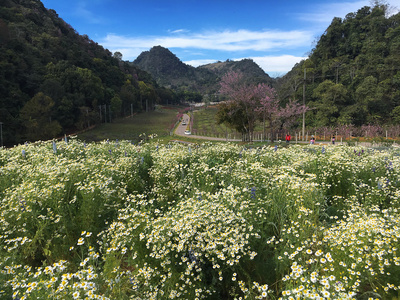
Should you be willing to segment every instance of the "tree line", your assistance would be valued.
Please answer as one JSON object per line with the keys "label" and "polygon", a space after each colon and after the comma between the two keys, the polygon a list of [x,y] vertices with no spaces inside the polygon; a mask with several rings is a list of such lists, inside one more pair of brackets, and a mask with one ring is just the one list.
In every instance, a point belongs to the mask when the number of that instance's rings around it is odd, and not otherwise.
{"label": "tree line", "polygon": [[278,80],[277,87],[280,97],[286,101],[290,99],[304,99],[310,110],[306,115],[306,124],[311,127],[350,125],[358,127],[369,124],[373,125],[398,124],[400,120],[400,12],[390,16],[390,6],[379,1],[372,7],[367,6],[360,9],[355,13],[348,13],[344,19],[334,18],[329,26],[319,40],[307,59],[299,63],[286,75]]}
{"label": "tree line", "polygon": [[151,110],[156,103],[178,103],[178,95],[169,89],[158,86],[148,73],[122,60],[121,53],[113,53],[94,42],[86,35],[80,35],[53,10],[47,10],[40,1],[14,0],[4,0],[0,10],[0,120],[3,124],[4,145],[12,145],[28,140],[47,139],[115,118],[128,115],[134,112]]}

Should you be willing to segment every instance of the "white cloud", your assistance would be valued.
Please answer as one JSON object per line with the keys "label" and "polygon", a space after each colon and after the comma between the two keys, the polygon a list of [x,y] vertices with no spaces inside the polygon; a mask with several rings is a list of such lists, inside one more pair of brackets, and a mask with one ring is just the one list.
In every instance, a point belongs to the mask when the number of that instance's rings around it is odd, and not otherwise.
{"label": "white cloud", "polygon": [[120,52],[123,56],[122,59],[125,60],[132,61],[136,59],[143,51],[146,51],[150,49],[146,48],[140,48],[136,47],[126,48],[117,48],[113,47],[111,48],[107,48],[114,53],[116,52]]}
{"label": "white cloud", "polygon": [[[346,15],[353,12],[356,12],[360,9],[365,6],[370,6],[374,5],[368,0],[357,0],[359,1],[335,2],[327,2],[318,4],[314,4],[309,12],[296,14],[297,18],[308,23],[316,25],[317,26],[313,28],[317,31],[325,30],[331,23],[334,17],[338,17],[344,19]],[[393,14],[399,12],[400,4],[400,0],[387,0],[386,2],[392,10],[391,13]]]}
{"label": "white cloud", "polygon": [[312,35],[310,32],[298,30],[286,31],[267,31],[255,31],[245,30],[231,31],[227,30],[218,32],[217,31],[175,35],[171,36],[127,37],[114,34],[109,34],[99,43],[113,51],[119,51],[124,54],[125,59],[135,59],[131,55],[137,52],[138,48],[142,51],[146,50],[154,46],[159,45],[168,48],[172,48],[212,50],[233,52],[238,51],[278,51],[284,48],[292,48],[308,46],[312,43]]}
{"label": "white cloud", "polygon": [[254,57],[250,57],[253,61],[257,63],[264,71],[272,77],[277,77],[282,76],[288,72],[293,68],[295,64],[307,58],[308,57],[299,57],[291,55],[282,55],[280,56],[270,56]]}
{"label": "white cloud", "polygon": [[178,29],[176,30],[168,30],[169,33],[176,34],[189,32],[189,30],[185,29]]}
{"label": "white cloud", "polygon": [[368,5],[369,1],[350,1],[346,2],[336,2],[316,4],[313,7],[313,11],[308,13],[301,13],[297,14],[298,18],[303,21],[306,21],[310,23],[317,23],[321,24],[321,26],[325,27],[330,24],[333,18],[336,17],[344,18],[347,14],[351,12],[355,12],[362,7]]}
{"label": "white cloud", "polygon": [[208,64],[217,62],[217,60],[211,59],[201,59],[197,60],[194,60],[184,61],[184,63],[190,65],[194,67],[198,67],[199,66]]}
{"label": "white cloud", "polygon": [[396,12],[399,12],[400,8],[400,0],[392,0],[388,1],[390,5],[396,9]]}
{"label": "white cloud", "polygon": [[[252,59],[256,63],[268,74],[272,77],[277,77],[282,76],[288,72],[293,68],[295,64],[307,58],[308,57],[300,57],[289,55],[282,55],[280,56],[267,56],[249,57],[245,57]],[[217,62],[217,60],[209,59],[198,59],[200,60],[195,60],[183,61],[187,64],[196,67],[208,64]],[[239,61],[245,58],[234,59],[235,61]]]}

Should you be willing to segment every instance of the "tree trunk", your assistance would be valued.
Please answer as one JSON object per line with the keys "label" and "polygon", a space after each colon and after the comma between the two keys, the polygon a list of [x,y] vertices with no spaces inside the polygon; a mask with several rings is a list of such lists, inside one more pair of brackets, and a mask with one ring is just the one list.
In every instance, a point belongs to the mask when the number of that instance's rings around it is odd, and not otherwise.
{"label": "tree trunk", "polygon": [[262,142],[264,142],[265,138],[265,113],[263,116],[263,131]]}

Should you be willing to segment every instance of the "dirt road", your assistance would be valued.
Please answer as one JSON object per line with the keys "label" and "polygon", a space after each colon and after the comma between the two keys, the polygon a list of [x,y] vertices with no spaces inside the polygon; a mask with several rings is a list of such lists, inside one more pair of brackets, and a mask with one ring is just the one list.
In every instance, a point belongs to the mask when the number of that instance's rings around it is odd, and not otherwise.
{"label": "dirt road", "polygon": [[[186,114],[184,114],[182,118],[182,120],[173,133],[179,136],[184,136],[188,138],[199,139],[209,140],[222,141],[227,141],[227,139],[225,138],[210,137],[204,136],[194,135],[190,134],[190,135],[185,134],[185,131],[187,127],[187,125],[183,125],[182,123],[185,122],[186,124],[190,124],[190,117]],[[236,139],[228,139],[228,141],[240,141],[242,140]]]}

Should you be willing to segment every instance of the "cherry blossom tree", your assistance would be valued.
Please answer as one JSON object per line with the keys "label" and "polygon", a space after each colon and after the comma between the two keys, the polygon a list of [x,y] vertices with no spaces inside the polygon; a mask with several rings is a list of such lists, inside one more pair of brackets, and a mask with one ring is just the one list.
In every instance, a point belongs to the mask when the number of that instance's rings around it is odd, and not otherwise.
{"label": "cherry blossom tree", "polygon": [[308,108],[292,100],[284,106],[281,105],[279,99],[275,90],[266,84],[260,84],[256,85],[247,83],[242,73],[234,72],[229,72],[221,79],[221,84],[220,93],[226,96],[228,100],[220,105],[220,109],[217,114],[217,124],[225,123],[229,126],[234,128],[241,133],[243,141],[251,141],[255,125],[258,120],[262,121],[265,135],[266,124],[268,124],[272,137],[273,130],[281,126],[288,128],[292,125],[297,116],[308,110]]}
{"label": "cherry blossom tree", "polygon": [[246,83],[242,73],[234,72],[229,72],[222,78],[221,82],[220,93],[227,96],[228,100],[220,105],[220,109],[217,115],[217,123],[220,124],[225,123],[229,126],[234,128],[242,134],[243,141],[252,140],[252,134],[254,130],[254,127],[258,117],[258,114],[256,110],[258,100],[254,92],[254,87]]}

